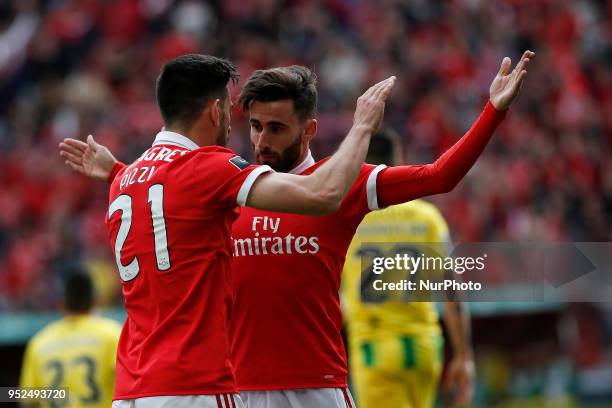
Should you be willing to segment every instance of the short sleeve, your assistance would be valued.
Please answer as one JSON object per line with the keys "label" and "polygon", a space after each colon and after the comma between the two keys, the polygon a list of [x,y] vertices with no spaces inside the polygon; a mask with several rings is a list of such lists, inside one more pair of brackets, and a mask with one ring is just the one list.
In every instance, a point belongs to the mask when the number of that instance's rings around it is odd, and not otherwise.
{"label": "short sleeve", "polygon": [[203,153],[203,157],[198,157],[195,168],[197,187],[200,191],[203,203],[211,208],[226,208],[238,205],[246,205],[249,193],[257,178],[273,170],[267,165],[261,166],[251,165],[241,157],[224,149],[224,152],[211,152]]}
{"label": "short sleeve", "polygon": [[388,166],[382,164],[373,168],[369,174],[366,183],[366,193],[368,208],[371,211],[377,210],[381,208],[379,202],[377,190],[377,182],[379,173]]}
{"label": "short sleeve", "polygon": [[379,209],[378,205],[377,186],[377,179],[379,172],[385,168],[385,165],[377,165],[363,164],[359,174],[354,184],[348,192],[341,204],[340,211],[342,216],[353,217],[357,218],[359,223],[368,212]]}

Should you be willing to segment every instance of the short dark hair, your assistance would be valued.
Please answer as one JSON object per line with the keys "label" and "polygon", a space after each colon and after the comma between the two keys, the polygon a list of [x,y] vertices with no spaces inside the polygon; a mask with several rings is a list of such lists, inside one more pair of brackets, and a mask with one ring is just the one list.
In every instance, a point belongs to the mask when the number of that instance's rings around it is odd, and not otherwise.
{"label": "short dark hair", "polygon": [[267,102],[289,99],[293,101],[294,111],[299,115],[302,120],[315,117],[317,109],[318,94],[316,89],[317,79],[316,74],[306,67],[294,65],[293,66],[281,67],[255,71],[247,81],[240,94],[238,102],[242,107],[245,112],[249,110],[252,101]]}
{"label": "short dark hair", "polygon": [[399,154],[398,149],[400,149],[400,141],[398,135],[391,128],[383,128],[372,136],[366,157],[366,163],[375,164],[398,165],[395,162]]}
{"label": "short dark hair", "polygon": [[94,286],[91,277],[83,271],[79,269],[74,269],[67,273],[64,280],[64,300],[65,306],[68,312],[75,312],[80,313],[90,311],[93,306],[95,297],[94,292]]}
{"label": "short dark hair", "polygon": [[166,124],[170,124],[178,122],[188,126],[200,115],[206,103],[213,99],[219,98],[223,99],[227,95],[226,88],[230,79],[236,84],[238,77],[235,66],[228,60],[207,55],[195,54],[187,54],[174,59],[165,64],[157,80],[156,89],[156,95],[161,114]]}

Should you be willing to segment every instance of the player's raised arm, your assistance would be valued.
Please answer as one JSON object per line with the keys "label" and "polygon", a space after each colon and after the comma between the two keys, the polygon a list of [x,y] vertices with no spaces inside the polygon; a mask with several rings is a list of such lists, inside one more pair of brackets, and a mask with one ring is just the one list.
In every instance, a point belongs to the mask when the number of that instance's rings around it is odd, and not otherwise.
{"label": "player's raised arm", "polygon": [[451,191],[467,173],[474,164],[483,151],[498,125],[503,119],[508,109],[517,95],[526,77],[528,63],[536,54],[526,50],[513,71],[509,73],[511,62],[508,57],[504,58],[499,70],[490,87],[490,99],[478,119],[466,134],[432,164],[390,167],[380,173],[377,180],[377,188],[378,202],[381,207],[407,202],[417,198]]}
{"label": "player's raised arm", "polygon": [[335,154],[325,163],[310,175],[306,176],[299,176],[290,174],[274,173],[258,178],[250,190],[246,205],[265,210],[297,213],[311,215],[319,215],[333,212],[338,209],[344,196],[357,177],[362,163],[367,152],[371,135],[378,130],[382,121],[386,99],[395,82],[395,77],[391,77],[369,88],[357,101],[353,126]]}
{"label": "player's raised arm", "polygon": [[[384,113],[385,101],[395,82],[395,77],[391,77],[369,88],[357,101],[353,126],[337,151],[330,159],[309,176],[302,176],[280,173],[273,173],[257,178],[249,192],[245,205],[266,210],[313,215],[327,214],[337,210],[344,196],[356,178],[367,151],[371,135],[379,129]],[[107,148],[95,142],[89,135],[87,143],[73,139],[65,139],[60,145],[60,154],[65,160],[66,164],[74,170],[91,178],[112,181],[115,175],[124,165],[117,161]]]}
{"label": "player's raised arm", "polygon": [[112,173],[116,174],[117,170],[123,165],[117,161],[108,148],[96,142],[92,135],[89,135],[86,142],[70,138],[66,138],[59,144],[60,156],[64,159],[66,164],[73,170],[90,178],[101,180],[109,180]]}
{"label": "player's raised arm", "polygon": [[494,79],[490,87],[490,99],[495,108],[498,110],[504,111],[508,109],[517,95],[521,88],[527,73],[526,69],[530,60],[535,57],[535,53],[531,51],[526,50],[523,55],[512,72],[508,72],[511,65],[511,58],[505,57],[502,61],[499,72]]}

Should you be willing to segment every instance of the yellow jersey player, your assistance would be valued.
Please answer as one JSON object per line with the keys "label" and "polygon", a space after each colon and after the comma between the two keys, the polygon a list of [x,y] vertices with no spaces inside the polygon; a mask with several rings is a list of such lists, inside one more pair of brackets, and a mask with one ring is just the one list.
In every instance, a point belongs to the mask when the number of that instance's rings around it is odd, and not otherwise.
{"label": "yellow jersey player", "polygon": [[[443,364],[443,339],[436,306],[433,302],[417,301],[405,301],[405,293],[388,291],[372,294],[370,282],[380,276],[362,269],[362,256],[364,251],[381,256],[393,257],[398,252],[411,252],[410,243],[432,243],[437,253],[449,243],[448,226],[435,206],[422,199],[369,213],[361,223],[347,253],[343,274],[342,294],[349,337],[349,352],[351,371],[358,407],[363,408],[429,408],[434,405]],[[469,336],[469,318],[459,302],[445,302],[444,319],[453,353],[452,359],[448,367],[444,386],[454,393],[454,404],[459,406],[468,405],[472,397],[474,368]],[[399,140],[391,131],[385,131],[373,136],[366,161],[373,164],[389,164],[399,161]],[[417,248],[415,252],[423,252],[423,248]]]}
{"label": "yellow jersey player", "polygon": [[64,290],[65,317],[48,325],[33,337],[27,345],[21,373],[20,388],[34,387],[48,389],[66,388],[68,397],[66,401],[30,401],[27,406],[74,408],[78,407],[91,408],[111,407],[115,377],[116,352],[121,328],[119,324],[113,320],[96,316],[90,314],[94,301],[94,293],[93,284],[90,277],[84,273],[77,272],[69,274],[65,281]]}

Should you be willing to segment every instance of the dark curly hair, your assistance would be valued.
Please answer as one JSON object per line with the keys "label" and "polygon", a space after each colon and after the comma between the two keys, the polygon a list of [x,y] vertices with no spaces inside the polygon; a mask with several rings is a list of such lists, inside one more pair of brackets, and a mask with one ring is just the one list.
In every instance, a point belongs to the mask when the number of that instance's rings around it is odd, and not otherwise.
{"label": "dark curly hair", "polygon": [[246,113],[254,101],[267,102],[289,99],[293,101],[294,107],[294,111],[299,115],[302,120],[312,118],[316,115],[318,95],[316,87],[317,79],[316,75],[309,69],[303,66],[292,65],[294,66],[272,68],[264,70],[258,70],[253,73],[244,86],[240,94],[238,102]]}

